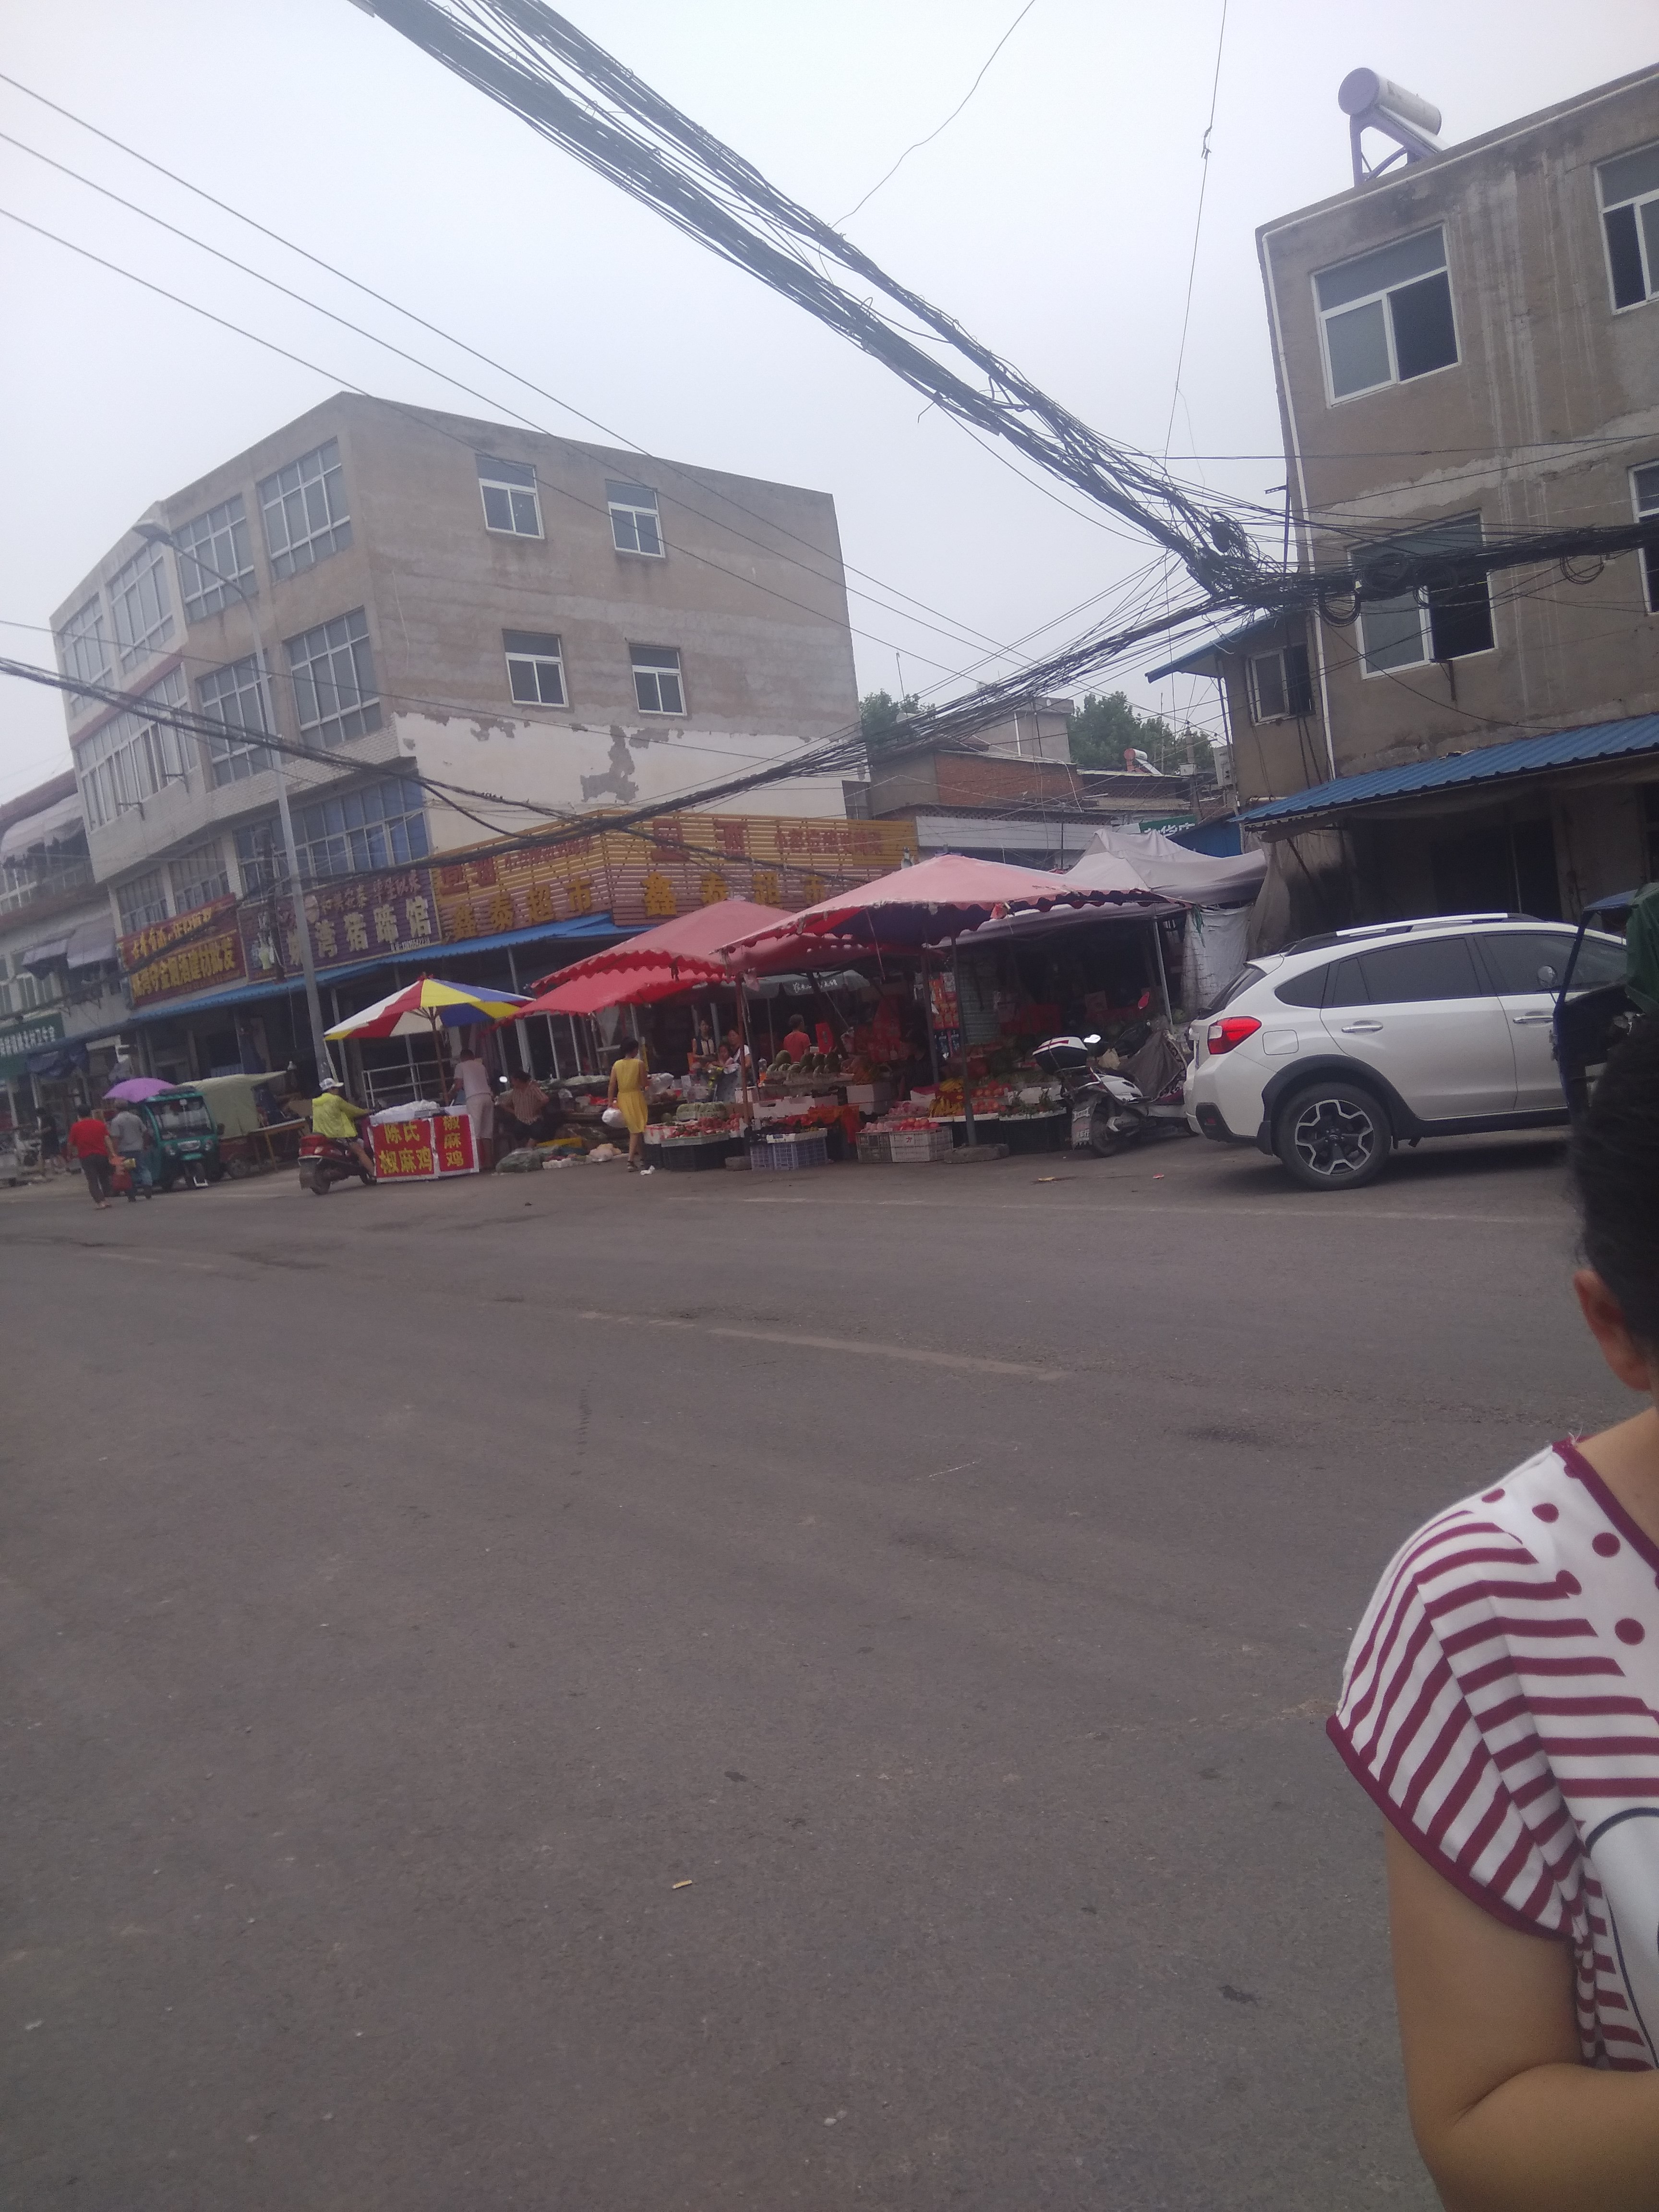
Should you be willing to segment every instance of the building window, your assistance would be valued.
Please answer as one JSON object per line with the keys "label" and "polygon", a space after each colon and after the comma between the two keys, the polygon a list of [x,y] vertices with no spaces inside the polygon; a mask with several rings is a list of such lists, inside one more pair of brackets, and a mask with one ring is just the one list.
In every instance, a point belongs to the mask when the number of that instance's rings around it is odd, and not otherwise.
{"label": "building window", "polygon": [[[200,679],[198,689],[201,714],[234,730],[253,733],[254,737],[269,734],[256,656],[249,655]],[[215,785],[225,785],[269,769],[273,765],[270,750],[249,737],[206,738],[210,771]]]}
{"label": "building window", "polygon": [[286,641],[285,647],[301,737],[325,744],[336,744],[380,727],[380,717],[364,611],[361,608]]}
{"label": "building window", "polygon": [[1364,675],[1371,676],[1425,661],[1443,662],[1493,649],[1494,639],[1488,583],[1486,578],[1427,585],[1388,595],[1389,566],[1398,556],[1421,556],[1452,554],[1483,544],[1480,515],[1461,517],[1354,550],[1353,568],[1364,592],[1375,591],[1376,597],[1363,596],[1359,618]]}
{"label": "building window", "polygon": [[487,530],[539,539],[544,535],[534,467],[478,453],[476,459]]}
{"label": "building window", "polygon": [[240,829],[234,833],[238,870],[242,894],[250,896],[269,892],[287,882],[286,860],[276,816]]}
{"label": "building window", "polygon": [[1315,278],[1331,398],[1339,400],[1455,364],[1458,354],[1443,228],[1437,227],[1317,274]]}
{"label": "building window", "polygon": [[560,637],[553,635],[506,631],[502,635],[512,698],[516,702],[563,708],[567,703]]}
{"label": "building window", "polygon": [[410,864],[425,859],[428,851],[426,822],[419,786],[395,778],[293,811],[301,875],[307,881],[362,873],[376,869]]}
{"label": "building window", "polygon": [[184,526],[175,534],[181,592],[187,619],[197,622],[221,611],[228,601],[255,591],[256,581],[243,499],[240,494]]}
{"label": "building window", "polygon": [[659,525],[657,495],[652,489],[638,483],[607,480],[606,493],[615,550],[620,552],[664,558],[665,553]]}
{"label": "building window", "polygon": [[1255,724],[1310,714],[1312,706],[1307,647],[1299,644],[1289,644],[1278,650],[1250,656],[1248,664],[1249,711]]}
{"label": "building window", "polygon": [[117,887],[116,896],[122,935],[125,936],[166,921],[169,916],[163,875],[159,868],[152,869]]}
{"label": "building window", "polygon": [[1596,175],[1615,309],[1634,307],[1659,294],[1659,143],[1601,164]]}
{"label": "building window", "polygon": [[[102,685],[110,682],[111,671],[108,643],[102,627],[100,599],[96,594],[69,617],[58,639],[64,673],[80,682]],[[95,703],[69,694],[69,710],[71,716],[82,714]]]}
{"label": "building window", "polygon": [[193,911],[228,895],[229,885],[222,846],[216,838],[191,848],[172,860],[169,870],[175,915]]}
{"label": "building window", "polygon": [[[1632,491],[1638,520],[1659,521],[1659,463],[1632,471]],[[1641,549],[1648,611],[1659,614],[1659,545],[1650,544]]]}
{"label": "building window", "polygon": [[111,580],[107,586],[121,669],[129,672],[168,641],[173,633],[163,551],[159,545],[147,544]]}
{"label": "building window", "polygon": [[134,707],[111,718],[76,748],[76,760],[88,826],[99,829],[115,822],[122,813],[160,793],[168,782],[185,780],[187,770],[185,742],[177,729],[154,718],[157,714],[183,708],[189,703],[183,672],[174,668]]}
{"label": "building window", "polygon": [[685,714],[678,650],[647,645],[629,648],[637,706],[641,712],[678,716]]}
{"label": "building window", "polygon": [[350,528],[337,441],[332,440],[259,483],[258,489],[273,574],[278,579],[288,578],[350,544]]}

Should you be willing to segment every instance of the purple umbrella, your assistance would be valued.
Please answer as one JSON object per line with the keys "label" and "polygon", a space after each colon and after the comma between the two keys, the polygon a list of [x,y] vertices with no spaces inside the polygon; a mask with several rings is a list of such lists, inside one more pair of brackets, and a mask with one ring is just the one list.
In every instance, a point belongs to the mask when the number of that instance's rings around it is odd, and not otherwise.
{"label": "purple umbrella", "polygon": [[131,1077],[111,1086],[104,1095],[105,1098],[126,1103],[136,1103],[149,1099],[175,1088],[173,1085],[152,1077]]}

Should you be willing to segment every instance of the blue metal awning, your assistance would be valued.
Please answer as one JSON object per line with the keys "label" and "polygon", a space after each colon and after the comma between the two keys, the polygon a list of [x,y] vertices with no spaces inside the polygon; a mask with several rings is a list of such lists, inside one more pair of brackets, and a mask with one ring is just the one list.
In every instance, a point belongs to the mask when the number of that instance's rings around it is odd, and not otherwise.
{"label": "blue metal awning", "polygon": [[1659,752],[1659,714],[1583,726],[1328,781],[1241,812],[1237,819],[1247,827],[1292,820],[1435,792],[1454,790],[1626,757]]}
{"label": "blue metal awning", "polygon": [[[441,966],[445,960],[557,939],[614,939],[640,933],[645,925],[620,925],[605,911],[506,933],[438,944],[319,970],[319,987],[331,987],[374,973],[409,965]],[[182,1018],[304,992],[303,978],[293,975],[276,980],[255,981],[188,999],[178,999],[128,1016],[119,1026],[123,1029]]]}

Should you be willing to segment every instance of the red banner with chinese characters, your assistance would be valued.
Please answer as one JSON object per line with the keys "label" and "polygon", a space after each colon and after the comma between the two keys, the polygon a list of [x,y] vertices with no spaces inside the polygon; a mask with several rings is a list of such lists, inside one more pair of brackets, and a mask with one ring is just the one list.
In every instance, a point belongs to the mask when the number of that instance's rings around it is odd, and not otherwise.
{"label": "red banner with chinese characters", "polygon": [[118,955],[135,1008],[185,994],[203,991],[241,979],[246,973],[243,944],[237,921],[237,901],[231,896],[131,933],[118,940]]}
{"label": "red banner with chinese characters", "polygon": [[477,1172],[478,1165],[471,1121],[464,1115],[447,1115],[410,1121],[371,1124],[376,1174],[384,1181],[426,1180]]}

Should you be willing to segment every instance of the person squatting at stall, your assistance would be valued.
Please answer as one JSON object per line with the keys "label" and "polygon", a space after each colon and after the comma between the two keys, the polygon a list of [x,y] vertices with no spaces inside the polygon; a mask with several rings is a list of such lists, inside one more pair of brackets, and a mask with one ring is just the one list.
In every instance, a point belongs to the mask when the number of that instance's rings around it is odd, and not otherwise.
{"label": "person squatting at stall", "polygon": [[71,1156],[78,1160],[93,1201],[99,1210],[107,1210],[113,1170],[118,1164],[118,1157],[106,1121],[97,1115],[89,1112],[70,1124],[67,1146]]}
{"label": "person squatting at stall", "polygon": [[642,1041],[635,1042],[611,1068],[607,1103],[620,1112],[629,1133],[628,1165],[630,1170],[649,1175],[654,1172],[653,1167],[643,1164],[644,1133],[648,1125],[649,1111],[646,1084],[647,1069],[646,1048]]}
{"label": "person squatting at stall", "polygon": [[357,1160],[372,1181],[375,1172],[370,1148],[358,1134],[356,1122],[370,1111],[346,1097],[343,1085],[334,1077],[324,1078],[319,1096],[312,1103],[311,1112],[313,1132],[330,1138],[339,1143]]}
{"label": "person squatting at stall", "polygon": [[1419,2148],[1447,2206],[1485,2212],[1650,2212],[1659,2202],[1659,1021],[1650,1018],[1611,1054],[1571,1146],[1586,1262],[1572,1279],[1582,1316],[1611,1373],[1644,1401],[1639,1413],[1589,1437],[1559,1441],[1429,1522],[1395,1556],[1358,1626],[1329,1735],[1383,1815],[1394,1966],[1409,2113]]}
{"label": "person squatting at stall", "polygon": [[546,1093],[526,1072],[519,1069],[509,1075],[507,1094],[496,1103],[497,1123],[504,1123],[509,1133],[520,1146],[553,1135],[561,1121]]}

